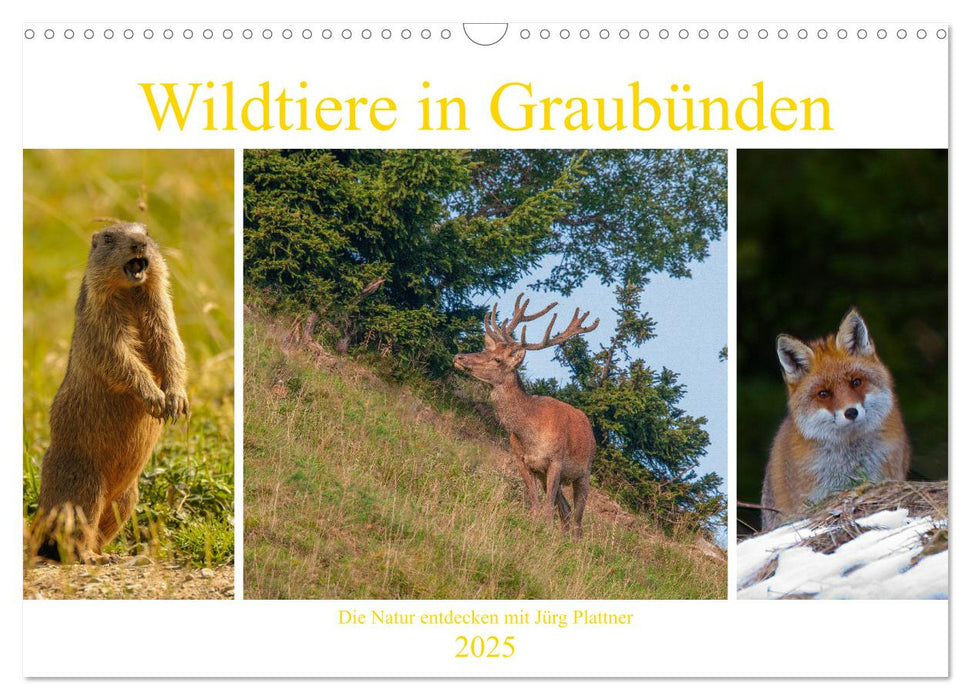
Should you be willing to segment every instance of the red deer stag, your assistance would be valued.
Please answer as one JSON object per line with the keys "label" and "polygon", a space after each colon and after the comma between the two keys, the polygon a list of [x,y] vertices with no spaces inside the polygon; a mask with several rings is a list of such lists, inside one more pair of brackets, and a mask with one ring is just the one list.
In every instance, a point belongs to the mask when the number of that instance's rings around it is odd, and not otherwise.
{"label": "red deer stag", "polygon": [[565,530],[569,527],[570,507],[561,489],[561,484],[573,484],[574,533],[578,539],[582,533],[582,517],[590,486],[590,473],[596,445],[589,420],[582,411],[550,397],[529,395],[525,392],[517,371],[528,350],[538,350],[558,345],[576,335],[592,331],[599,325],[599,318],[587,327],[581,326],[590,312],[580,315],[579,307],[565,330],[550,338],[557,315],[553,316],[540,343],[527,343],[525,326],[518,341],[515,336],[517,325],[543,316],[557,304],[552,303],[538,313],[526,315],[529,299],[520,305],[523,293],[516,298],[513,316],[499,324],[496,320],[496,306],[484,317],[485,351],[455,355],[454,366],[493,386],[490,396],[502,425],[509,431],[511,447],[524,481],[527,501],[532,511],[540,510],[536,481],[546,490],[545,517],[552,521],[555,504]]}

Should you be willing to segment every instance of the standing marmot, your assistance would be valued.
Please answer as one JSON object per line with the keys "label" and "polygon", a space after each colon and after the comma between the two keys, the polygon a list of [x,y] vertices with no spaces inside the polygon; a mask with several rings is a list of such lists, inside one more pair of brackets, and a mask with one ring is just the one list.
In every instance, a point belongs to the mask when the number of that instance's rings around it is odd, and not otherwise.
{"label": "standing marmot", "polygon": [[115,536],[138,500],[137,480],[161,433],[164,420],[189,413],[185,387],[185,354],[173,314],[167,268],[157,245],[140,223],[115,223],[93,234],[87,266],[75,310],[76,317],[66,374],[50,409],[50,445],[42,461],[38,517],[44,539],[39,554],[59,560],[58,534],[71,538],[60,542],[87,559]]}

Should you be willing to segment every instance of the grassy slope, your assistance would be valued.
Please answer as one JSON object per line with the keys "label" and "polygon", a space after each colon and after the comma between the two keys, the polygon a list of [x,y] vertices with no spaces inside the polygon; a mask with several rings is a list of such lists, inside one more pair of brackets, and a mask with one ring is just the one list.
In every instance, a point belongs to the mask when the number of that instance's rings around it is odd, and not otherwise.
{"label": "grassy slope", "polygon": [[[150,550],[157,557],[189,561],[200,566],[232,562],[233,552],[233,251],[233,151],[127,150],[123,151],[73,150],[24,152],[24,429],[23,482],[24,518],[29,519],[37,505],[40,463],[49,441],[48,410],[64,375],[74,319],[74,306],[86,264],[91,234],[106,224],[93,219],[107,217],[146,222],[165,255],[171,275],[176,318],[188,357],[188,389],[192,418],[167,427],[140,481],[141,499],[135,515],[139,528],[130,523],[107,550],[119,554],[135,551],[139,541],[152,540]],[[144,188],[147,212],[136,206]]]}
{"label": "grassy slope", "polygon": [[508,455],[477,419],[431,408],[407,389],[385,383],[360,366],[342,362],[318,368],[305,355],[283,356],[271,327],[259,318],[246,318],[245,401],[245,594],[247,598],[332,598],[571,599],[724,598],[727,585],[725,564],[699,554],[691,546],[663,537],[632,516],[608,517],[609,508],[587,510],[584,539],[579,544],[530,516],[524,506],[519,478],[499,467]]}

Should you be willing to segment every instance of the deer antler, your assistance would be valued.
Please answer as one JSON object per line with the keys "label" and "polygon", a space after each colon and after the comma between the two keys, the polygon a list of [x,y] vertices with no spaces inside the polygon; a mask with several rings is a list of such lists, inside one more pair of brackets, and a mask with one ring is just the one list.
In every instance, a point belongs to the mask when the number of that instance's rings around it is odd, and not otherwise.
{"label": "deer antler", "polygon": [[526,328],[522,329],[521,344],[528,350],[538,350],[561,344],[567,340],[577,335],[590,332],[597,328],[600,319],[596,318],[591,325],[584,327],[582,324],[589,315],[589,311],[584,312],[581,317],[579,306],[575,311],[572,319],[565,329],[552,338],[549,338],[556,320],[556,314],[554,314],[547,328],[542,341],[538,343],[526,343]]}
{"label": "deer antler", "polygon": [[486,331],[495,341],[507,343],[516,343],[515,330],[520,323],[532,321],[542,316],[558,304],[553,302],[537,313],[528,315],[525,313],[529,303],[528,298],[521,304],[524,293],[520,293],[515,301],[514,312],[511,319],[504,319],[501,324],[496,324],[497,304],[494,304],[491,314],[487,315],[485,322]]}
{"label": "deer antler", "polygon": [[514,333],[520,323],[532,321],[544,315],[558,304],[553,302],[539,312],[527,315],[526,312],[529,302],[528,298],[521,304],[524,293],[520,293],[516,298],[513,315],[510,319],[504,319],[501,324],[497,323],[497,304],[494,304],[492,311],[484,317],[484,325],[487,335],[495,341],[510,344],[521,344],[526,350],[536,350],[560,344],[576,335],[594,330],[599,325],[599,317],[588,328],[581,325],[589,314],[589,310],[580,317],[580,309],[576,309],[572,320],[566,329],[551,339],[550,335],[558,315],[554,313],[546,330],[543,341],[539,343],[526,343],[526,327],[522,329],[521,340],[517,341]]}

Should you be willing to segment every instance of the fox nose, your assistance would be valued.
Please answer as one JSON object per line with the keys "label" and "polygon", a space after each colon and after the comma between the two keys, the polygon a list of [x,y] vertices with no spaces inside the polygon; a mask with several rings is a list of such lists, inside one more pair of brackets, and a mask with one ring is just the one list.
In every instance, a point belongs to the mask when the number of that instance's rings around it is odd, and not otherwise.
{"label": "fox nose", "polygon": [[856,408],[851,407],[845,410],[844,415],[848,420],[854,420],[858,417],[859,413]]}

